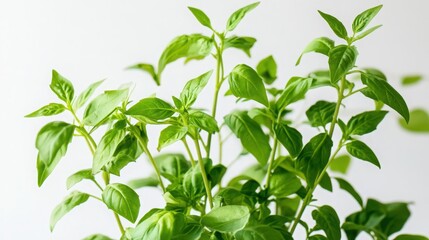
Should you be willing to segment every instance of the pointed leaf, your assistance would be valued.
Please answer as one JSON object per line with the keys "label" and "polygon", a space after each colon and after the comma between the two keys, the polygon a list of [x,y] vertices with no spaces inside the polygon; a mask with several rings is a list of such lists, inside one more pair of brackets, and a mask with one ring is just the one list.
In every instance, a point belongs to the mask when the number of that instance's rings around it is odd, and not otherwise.
{"label": "pointed leaf", "polygon": [[221,232],[235,232],[243,228],[247,223],[249,219],[250,215],[249,209],[245,206],[235,205],[227,205],[229,206],[224,206],[212,209],[212,210],[201,218],[201,224],[210,229]]}
{"label": "pointed leaf", "polygon": [[354,116],[348,121],[347,126],[347,135],[363,135],[371,132],[375,130],[380,122],[384,119],[385,115],[389,112],[385,111],[367,111]]}
{"label": "pointed leaf", "polygon": [[329,65],[331,80],[332,83],[337,83],[340,79],[344,77],[346,73],[354,67],[355,63],[358,53],[354,46],[340,45],[332,49],[329,54]]}
{"label": "pointed leaf", "polygon": [[74,95],[74,89],[72,83],[64,77],[59,74],[56,70],[52,70],[52,80],[50,86],[51,89],[58,97],[60,99],[67,103],[71,103],[73,99]]}
{"label": "pointed leaf", "polygon": [[258,64],[256,70],[257,68],[257,73],[261,76],[266,84],[272,84],[277,78],[277,64],[272,55],[269,56],[261,60]]}
{"label": "pointed leaf", "polygon": [[310,88],[313,82],[313,78],[311,78],[292,77],[289,81],[276,103],[276,106],[278,110],[282,110],[288,106],[290,104],[300,100],[303,99]]}
{"label": "pointed leaf", "polygon": [[324,55],[329,56],[329,53],[332,48],[334,48],[334,41],[326,37],[321,37],[315,39],[307,45],[302,53],[298,59],[296,63],[296,65],[299,65],[301,60],[302,56],[307,53],[314,52],[320,53]]}
{"label": "pointed leaf", "polygon": [[51,116],[59,114],[65,111],[66,109],[64,105],[63,104],[55,103],[51,103],[47,105],[46,105],[39,109],[25,116],[26,117],[32,117],[47,116]]}
{"label": "pointed leaf", "polygon": [[349,168],[351,161],[351,157],[348,155],[341,155],[331,160],[330,165],[331,172],[332,171],[340,173],[345,174],[346,174]]}
{"label": "pointed leaf", "polygon": [[419,75],[407,75],[409,76],[404,76],[401,80],[402,85],[412,85],[417,83],[423,80],[423,76]]}
{"label": "pointed leaf", "polygon": [[349,182],[344,179],[338,177],[334,179],[336,179],[339,185],[339,187],[349,193],[359,204],[362,208],[364,207],[362,198],[361,197],[359,194]]}
{"label": "pointed leaf", "polygon": [[378,159],[372,150],[364,143],[360,141],[356,140],[354,140],[346,145],[346,148],[349,153],[353,156],[359,159],[369,162],[373,164],[379,168],[381,168]]}
{"label": "pointed leaf", "polygon": [[188,131],[188,129],[189,128],[175,125],[170,125],[161,131],[157,148],[159,152],[162,148],[163,148],[180,140],[184,137],[185,137]]}
{"label": "pointed leaf", "polygon": [[336,18],[335,17],[325,13],[321,11],[318,11],[319,13],[325,20],[329,25],[336,35],[341,38],[347,40],[348,36],[347,30],[346,29],[342,23]]}
{"label": "pointed leaf", "polygon": [[128,96],[128,89],[122,89],[120,90],[116,90],[106,91],[102,94],[98,96],[89,103],[85,110],[84,114],[83,123],[89,126],[94,126],[98,124],[107,117],[124,101],[125,101]]}
{"label": "pointed leaf", "polygon": [[83,106],[93,94],[96,89],[105,81],[103,80],[93,83],[84,91],[73,101],[73,108],[75,111]]}
{"label": "pointed leaf", "polygon": [[175,112],[174,108],[168,103],[161,99],[153,97],[149,97],[151,98],[145,98],[141,100],[130,108],[125,112],[127,115],[140,116],[147,118],[153,121],[162,120],[171,117]]}
{"label": "pointed leaf", "polygon": [[211,76],[213,71],[211,70],[187,82],[182,91],[180,94],[180,99],[182,103],[185,107],[186,108],[190,107],[195,101],[200,93],[207,84]]}
{"label": "pointed leaf", "polygon": [[276,170],[272,175],[271,179],[270,177],[270,182],[268,191],[270,195],[274,195],[278,198],[283,198],[288,196],[298,191],[302,186],[301,182],[295,174],[287,172],[283,170]]}
{"label": "pointed leaf", "polygon": [[256,39],[252,37],[248,37],[232,36],[233,37],[229,37],[224,40],[224,49],[230,48],[234,48],[242,50],[249,58],[251,56],[250,49],[252,48],[256,41]]}
{"label": "pointed leaf", "polygon": [[74,208],[79,205],[85,202],[89,199],[89,195],[85,193],[74,191],[76,192],[73,192],[68,196],[58,205],[55,208],[52,212],[50,220],[50,230],[53,231],[55,226],[59,220],[63,217]]}
{"label": "pointed leaf", "polygon": [[372,27],[367,30],[363,32],[357,36],[353,38],[353,42],[361,39],[367,36],[379,28],[383,26],[382,25],[379,25]]}
{"label": "pointed leaf", "polygon": [[83,169],[85,170],[81,170],[73,174],[67,178],[67,189],[69,189],[73,187],[76,184],[86,179],[94,181],[95,180],[93,175],[92,174],[92,169]]}
{"label": "pointed leaf", "polygon": [[341,240],[341,230],[339,217],[333,208],[327,205],[323,205],[325,206],[320,207],[312,212],[312,216],[313,218],[316,222],[317,226],[323,230],[329,240]]}
{"label": "pointed leaf", "polygon": [[197,8],[192,7],[188,7],[188,8],[199,22],[204,26],[209,28],[212,29],[211,22],[208,16],[201,10]]}
{"label": "pointed leaf", "polygon": [[259,2],[256,2],[241,8],[233,13],[229,18],[227,22],[226,29],[226,31],[230,31],[234,30],[247,13],[255,8],[259,5]]}
{"label": "pointed leaf", "polygon": [[265,87],[261,78],[254,69],[248,66],[243,64],[238,64],[232,71],[229,76],[229,83],[231,92],[237,97],[255,100],[256,101],[268,107],[268,99],[266,93]]}
{"label": "pointed leaf", "polygon": [[195,111],[197,112],[192,112],[189,116],[189,123],[195,126],[212,134],[219,131],[219,128],[217,123],[215,119],[210,115],[200,111]]}
{"label": "pointed leaf", "polygon": [[378,13],[381,10],[382,6],[383,5],[378,5],[378,6],[368,9],[358,15],[354,20],[352,26],[353,31],[356,33],[360,32],[366,28],[366,27],[371,21]]}
{"label": "pointed leaf", "polygon": [[143,71],[151,75],[152,78],[158,86],[160,85],[160,81],[157,74],[155,70],[155,67],[151,64],[144,63],[141,63],[128,67],[128,69],[134,69]]}
{"label": "pointed leaf", "polygon": [[335,111],[336,105],[334,102],[318,101],[307,110],[306,113],[308,119],[311,125],[311,126],[316,127],[320,127],[318,126],[325,127],[329,122],[330,124],[333,120],[333,116]]}
{"label": "pointed leaf", "polygon": [[102,194],[102,198],[107,207],[126,219],[133,223],[137,220],[138,215],[140,207],[140,202],[139,197],[135,191],[129,187],[123,184],[117,183],[107,185]]}
{"label": "pointed leaf", "polygon": [[394,237],[394,240],[429,240],[429,238],[428,238],[424,236],[418,235],[404,234],[400,234],[402,235],[398,235],[395,239]]}
{"label": "pointed leaf", "polygon": [[301,133],[297,130],[296,129],[291,127],[284,123],[279,123],[281,124],[275,124],[274,130],[276,137],[283,146],[287,149],[289,153],[292,157],[296,157],[300,152],[303,146],[302,137]]}

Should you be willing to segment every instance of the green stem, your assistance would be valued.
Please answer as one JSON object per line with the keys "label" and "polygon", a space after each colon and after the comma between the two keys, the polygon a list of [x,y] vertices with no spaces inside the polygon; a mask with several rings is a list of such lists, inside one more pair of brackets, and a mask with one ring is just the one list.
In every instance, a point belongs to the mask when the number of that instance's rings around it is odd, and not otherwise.
{"label": "green stem", "polygon": [[192,167],[196,166],[195,165],[195,160],[190,149],[186,139],[186,138],[185,136],[182,140],[182,142],[183,142],[187,152],[191,161]]}
{"label": "green stem", "polygon": [[207,173],[206,173],[204,164],[201,151],[199,144],[199,142],[197,136],[194,140],[195,146],[197,151],[198,159],[199,164],[202,175],[205,188],[206,189],[207,199],[209,203],[210,209],[214,208],[213,207],[213,203],[211,191],[210,184],[208,180]]}
{"label": "green stem", "polygon": [[265,186],[266,189],[269,188],[270,182],[270,180],[272,173],[273,164],[275,160],[276,152],[278,146],[278,142],[277,138],[274,138],[274,143],[269,162],[267,173],[267,178]]}
{"label": "green stem", "polygon": [[118,214],[114,213],[114,216],[120,229],[122,235],[124,235],[125,231],[125,230],[120,219]]}

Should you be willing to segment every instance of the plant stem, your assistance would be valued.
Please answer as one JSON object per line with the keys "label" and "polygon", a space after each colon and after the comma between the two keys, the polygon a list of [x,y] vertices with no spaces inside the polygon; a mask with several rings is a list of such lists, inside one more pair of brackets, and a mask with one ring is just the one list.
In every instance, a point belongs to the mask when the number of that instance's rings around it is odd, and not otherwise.
{"label": "plant stem", "polygon": [[202,175],[203,180],[206,191],[207,197],[209,204],[211,210],[213,207],[213,203],[211,191],[210,184],[208,180],[207,173],[206,173],[204,164],[199,143],[197,136],[194,139],[195,146],[197,151],[198,159],[199,164]]}
{"label": "plant stem", "polygon": [[278,142],[277,138],[274,138],[274,143],[271,155],[269,162],[267,173],[267,178],[265,186],[266,189],[269,188],[270,183],[270,179],[272,174],[271,171],[272,173],[273,164],[275,159],[277,147],[278,147]]}
{"label": "plant stem", "polygon": [[182,142],[183,142],[187,152],[191,161],[192,166],[194,167],[195,165],[195,160],[193,156],[191,151],[190,150],[189,146],[187,142],[186,138],[185,136],[182,140]]}
{"label": "plant stem", "polygon": [[114,216],[120,229],[122,236],[125,232],[125,230],[122,224],[118,214],[114,213]]}

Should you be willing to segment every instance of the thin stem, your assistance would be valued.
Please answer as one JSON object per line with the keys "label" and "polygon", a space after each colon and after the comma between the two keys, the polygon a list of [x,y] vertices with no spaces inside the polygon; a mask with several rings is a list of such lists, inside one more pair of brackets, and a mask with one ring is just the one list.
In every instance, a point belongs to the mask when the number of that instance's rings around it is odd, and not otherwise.
{"label": "thin stem", "polygon": [[274,143],[273,148],[271,154],[271,159],[270,157],[267,173],[267,178],[265,186],[266,189],[269,188],[270,183],[270,179],[272,174],[271,171],[272,173],[273,164],[275,159],[277,147],[278,147],[278,142],[277,138],[274,138]]}
{"label": "thin stem", "polygon": [[344,95],[345,82],[345,78],[344,76],[341,80],[341,83],[340,88],[338,92],[338,98],[335,110],[333,117],[333,119],[331,123],[329,132],[329,136],[332,137],[334,132],[337,121],[337,120]]}
{"label": "thin stem", "polygon": [[98,188],[102,191],[104,191],[100,184],[94,179],[93,181]]}
{"label": "thin stem", "polygon": [[222,138],[221,131],[219,128],[218,137],[218,141],[219,145],[218,154],[219,164],[222,164],[223,158],[223,143]]}
{"label": "thin stem", "polygon": [[95,199],[104,203],[102,199],[98,197],[91,194],[89,194],[87,193],[88,196]]}
{"label": "thin stem", "polygon": [[207,197],[209,204],[211,210],[213,207],[213,203],[211,191],[210,184],[208,180],[207,173],[206,173],[204,164],[201,151],[199,144],[199,142],[197,138],[194,138],[194,141],[197,152],[200,169],[202,174],[203,180],[205,186]]}
{"label": "thin stem", "polygon": [[196,166],[195,165],[195,160],[190,149],[186,139],[186,138],[185,136],[182,140],[182,142],[183,142],[187,152],[191,161],[192,167]]}
{"label": "thin stem", "polygon": [[122,236],[125,232],[125,230],[120,219],[118,214],[114,213],[114,216],[120,229]]}

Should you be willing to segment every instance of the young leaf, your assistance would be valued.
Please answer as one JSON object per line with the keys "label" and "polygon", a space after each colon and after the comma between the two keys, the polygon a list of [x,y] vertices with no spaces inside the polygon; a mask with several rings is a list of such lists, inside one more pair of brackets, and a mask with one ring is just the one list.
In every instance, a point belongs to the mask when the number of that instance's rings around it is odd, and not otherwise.
{"label": "young leaf", "polygon": [[255,8],[259,5],[259,2],[255,2],[255,3],[248,5],[234,12],[229,18],[227,22],[226,29],[226,31],[230,31],[234,30],[247,13]]}
{"label": "young leaf", "polygon": [[144,63],[141,63],[128,67],[128,69],[134,69],[141,70],[150,74],[152,78],[159,87],[160,85],[160,81],[158,76],[153,65],[151,64]]}
{"label": "young leaf", "polygon": [[319,13],[325,20],[329,25],[330,27],[338,37],[339,37],[346,40],[348,39],[348,34],[346,29],[342,23],[336,18],[335,17],[325,13],[321,11],[318,11]]}
{"label": "young leaf", "polygon": [[73,102],[73,108],[75,111],[83,106],[93,94],[96,89],[105,81],[103,80],[102,80],[91,84],[87,89],[80,94],[79,95]]}
{"label": "young leaf", "polygon": [[187,133],[189,128],[175,125],[170,125],[161,131],[157,148],[159,152],[162,148],[163,148],[173,143],[182,139]]}
{"label": "young leaf", "polygon": [[266,93],[265,87],[261,78],[254,69],[248,66],[243,64],[238,64],[232,71],[229,76],[229,83],[231,92],[237,97],[255,100],[256,101],[268,107],[268,99]]}
{"label": "young leaf", "polygon": [[258,124],[248,116],[246,112],[236,112],[225,116],[224,119],[225,123],[234,133],[240,140],[244,148],[252,154],[263,167],[268,161],[269,156],[271,152],[271,148],[269,144],[269,139]]}
{"label": "young leaf", "polygon": [[131,162],[135,162],[139,156],[143,153],[143,151],[137,141],[136,137],[128,133],[121,141],[117,146],[114,153],[110,160],[103,168],[108,172],[118,176],[120,175],[120,171]]}
{"label": "young leaf", "polygon": [[300,152],[303,146],[301,133],[297,130],[296,129],[289,126],[285,123],[281,123],[279,124],[275,124],[274,130],[275,134],[276,137],[283,146],[287,149],[289,153],[292,157],[296,157]]}
{"label": "young leaf", "polygon": [[61,113],[65,111],[66,109],[64,105],[63,104],[55,103],[51,103],[47,105],[46,105],[39,109],[25,116],[26,117],[30,117],[49,116],[56,115]]}
{"label": "young leaf", "polygon": [[95,179],[93,175],[92,174],[92,169],[85,169],[77,172],[67,178],[67,188],[68,190],[78,183],[85,179],[91,180],[94,181]]}
{"label": "young leaf", "polygon": [[373,92],[379,101],[381,101],[392,108],[400,114],[404,119],[407,123],[409,120],[409,112],[408,107],[405,101],[401,95],[390,85],[384,80],[372,74],[362,74],[361,77],[363,84],[367,85],[369,89]]}
{"label": "young leaf", "polygon": [[275,60],[272,55],[270,55],[259,62],[256,68],[257,72],[263,79],[266,84],[272,84],[277,78],[277,64]]}
{"label": "young leaf", "polygon": [[423,77],[420,75],[407,75],[409,76],[404,76],[401,80],[401,84],[405,86],[406,85],[412,85],[417,83],[421,81],[422,79],[423,81]]}
{"label": "young leaf", "polygon": [[329,166],[331,170],[332,171],[344,174],[346,174],[349,168],[351,161],[351,157],[348,155],[341,155],[335,158],[330,162],[330,166]]}
{"label": "young leaf", "polygon": [[195,126],[212,134],[219,131],[219,128],[217,123],[215,119],[210,115],[200,111],[195,111],[197,112],[192,112],[189,116],[189,123]]}
{"label": "young leaf", "polygon": [[140,116],[145,117],[153,121],[155,121],[165,119],[171,117],[175,112],[174,108],[168,103],[161,99],[153,97],[149,97],[151,98],[145,98],[141,100],[130,108],[125,112],[127,115]]}
{"label": "young leaf", "polygon": [[358,53],[354,46],[340,45],[332,49],[329,53],[329,65],[331,80],[332,83],[337,83],[340,79],[344,77],[346,73],[354,67],[355,63]]}
{"label": "young leaf", "polygon": [[329,240],[341,240],[341,232],[340,221],[338,216],[335,210],[331,207],[327,205],[323,205],[325,206],[320,207],[312,212],[312,216],[313,218],[316,222],[317,227],[318,227],[324,231],[326,235]]}
{"label": "young leaf", "polygon": [[52,212],[50,219],[50,228],[51,232],[53,231],[55,226],[60,219],[74,208],[79,205],[87,201],[89,197],[89,195],[85,193],[74,191],[76,192],[73,192],[68,196],[58,205],[55,208]]}
{"label": "young leaf", "polygon": [[256,41],[256,39],[252,37],[247,37],[231,36],[233,37],[229,37],[224,40],[224,49],[231,48],[241,49],[249,58],[251,56],[250,49],[252,48]]}
{"label": "young leaf", "polygon": [[209,18],[202,10],[192,7],[188,7],[188,8],[199,22],[204,26],[209,28],[212,29],[211,22]]}
{"label": "young leaf", "polygon": [[369,162],[373,164],[379,168],[381,168],[378,159],[372,150],[364,143],[360,141],[356,140],[354,140],[346,145],[346,148],[349,153],[353,156],[359,159]]}
{"label": "young leaf", "polygon": [[282,110],[288,106],[290,104],[300,100],[304,98],[306,93],[310,88],[313,82],[313,78],[311,78],[292,77],[289,81],[276,103],[276,107],[278,110]]}
{"label": "young leaf", "polygon": [[429,132],[429,115],[426,110],[422,109],[415,109],[410,112],[410,121],[407,123],[404,119],[400,119],[399,121],[401,126],[405,129],[409,131],[416,132],[425,133]]}
{"label": "young leaf", "polygon": [[122,89],[120,90],[116,90],[106,91],[102,94],[98,96],[89,103],[85,110],[84,114],[83,123],[88,126],[94,126],[98,124],[112,113],[118,106],[121,103],[128,97],[128,89]]}
{"label": "young leaf", "polygon": [[299,190],[302,186],[300,181],[295,174],[287,172],[283,170],[276,170],[272,175],[270,179],[269,187],[268,191],[270,195],[274,195],[278,198],[283,198],[288,196],[294,193]]}
{"label": "young leaf", "polygon": [[41,186],[48,176],[49,176],[56,166],[61,158],[66,154],[67,148],[73,137],[75,126],[64,122],[52,122],[45,125],[39,132],[36,139],[36,147],[38,150],[37,164],[38,176],[38,185]]}
{"label": "young leaf", "polygon": [[357,33],[362,31],[378,13],[382,7],[382,5],[380,5],[366,10],[358,15],[354,20],[352,26],[354,33]]}
{"label": "young leaf", "polygon": [[336,179],[339,185],[339,187],[349,193],[359,204],[362,208],[364,207],[362,198],[361,197],[349,182],[344,179],[338,177],[334,179]]}
{"label": "young leaf", "polygon": [[186,108],[190,107],[195,101],[200,93],[207,84],[211,76],[213,71],[211,70],[187,82],[182,91],[180,94],[180,99],[182,103],[185,107]]}
{"label": "young leaf", "polygon": [[329,53],[332,48],[334,48],[334,41],[326,37],[321,37],[315,39],[307,45],[302,53],[298,59],[296,63],[296,66],[299,65],[303,55],[307,53],[314,52],[320,53],[324,55],[329,56]]}
{"label": "young leaf", "polygon": [[244,228],[248,221],[250,216],[249,208],[245,206],[235,205],[227,205],[229,206],[224,206],[212,209],[212,210],[201,218],[201,224],[210,229],[215,231],[222,232],[235,232],[239,230]]}
{"label": "young leaf", "polygon": [[348,121],[347,126],[347,135],[363,135],[371,132],[375,130],[380,122],[384,119],[385,115],[389,112],[385,111],[367,111],[354,116]]}
{"label": "young leaf", "polygon": [[354,42],[363,38],[370,34],[379,28],[383,26],[382,25],[378,25],[373,27],[372,27],[367,30],[363,32],[357,36],[353,38],[353,42]]}
{"label": "young leaf", "polygon": [[93,234],[95,235],[91,235],[83,239],[84,240],[113,240],[113,239],[104,235],[100,234]]}
{"label": "young leaf", "polygon": [[51,89],[58,97],[60,99],[67,103],[71,103],[73,99],[74,95],[74,89],[72,83],[64,77],[59,74],[56,70],[52,70],[52,80],[50,86]]}
{"label": "young leaf", "polygon": [[329,160],[333,143],[331,139],[328,134],[324,133],[320,133],[311,139],[304,147],[300,154],[298,155],[296,163],[298,169],[304,173],[309,186],[313,186],[316,180],[319,176],[322,171],[325,167]]}
{"label": "young leaf", "polygon": [[129,187],[123,184],[117,183],[107,185],[102,194],[102,198],[107,207],[123,217],[133,223],[137,220],[138,215],[140,207],[140,202],[139,197],[135,191]]}
{"label": "young leaf", "polygon": [[332,122],[336,106],[336,103],[332,102],[327,102],[322,100],[317,102],[309,108],[306,112],[307,117],[311,125],[311,126],[316,127],[325,127],[327,124]]}

